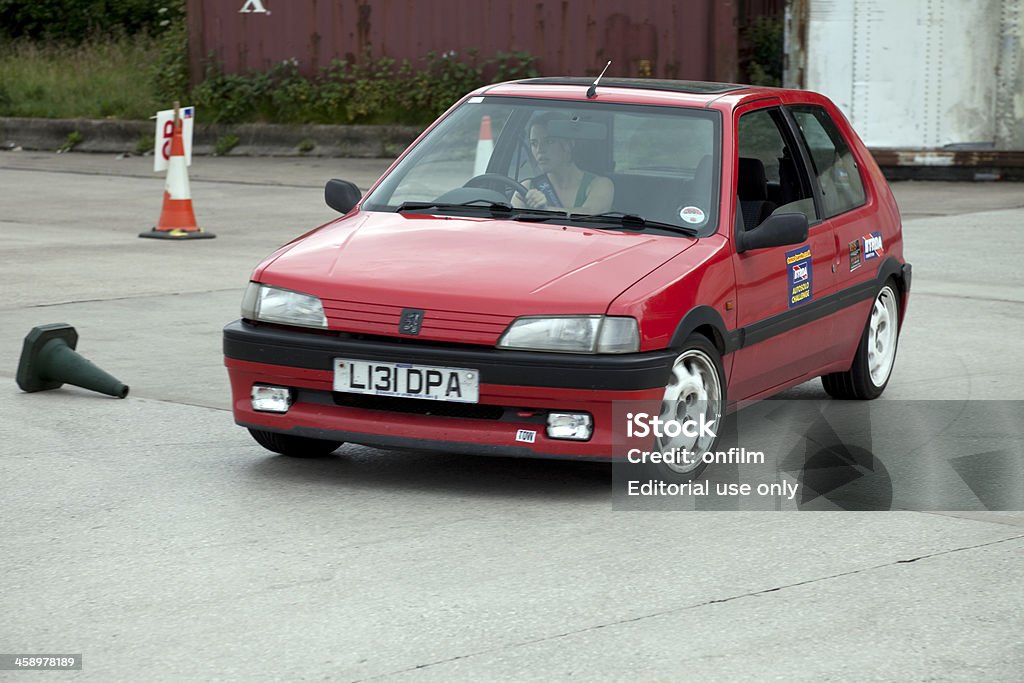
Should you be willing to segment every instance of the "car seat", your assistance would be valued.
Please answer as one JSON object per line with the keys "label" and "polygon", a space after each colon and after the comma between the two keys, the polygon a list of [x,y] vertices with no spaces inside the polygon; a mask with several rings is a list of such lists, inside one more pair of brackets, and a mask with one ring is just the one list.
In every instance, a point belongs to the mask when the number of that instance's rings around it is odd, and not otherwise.
{"label": "car seat", "polygon": [[768,199],[766,174],[763,162],[759,159],[748,157],[739,157],[737,191],[745,229],[751,230],[762,222],[777,208],[776,204]]}

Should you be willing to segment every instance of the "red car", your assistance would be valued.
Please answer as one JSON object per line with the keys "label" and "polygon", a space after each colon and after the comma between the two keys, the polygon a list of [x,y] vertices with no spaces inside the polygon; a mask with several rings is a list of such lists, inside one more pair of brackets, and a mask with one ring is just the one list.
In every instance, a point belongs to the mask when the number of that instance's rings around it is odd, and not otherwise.
{"label": "red car", "polygon": [[[618,79],[540,78],[487,86],[468,95],[432,124],[363,198],[353,184],[334,179],[326,185],[326,202],[344,215],[281,247],[255,269],[243,301],[242,318],[224,328],[224,354],[232,386],[234,418],[271,452],[300,456],[328,453],[344,443],[516,456],[606,459],[613,457],[613,404],[646,405],[664,419],[720,419],[739,402],[766,397],[820,375],[830,396],[870,400],[883,392],[890,377],[911,281],[911,266],[904,261],[899,211],[880,170],[841,112],[826,97],[810,92],[715,83]],[[717,438],[710,432],[659,437],[656,446],[710,449]],[[665,465],[668,476],[692,477],[700,466]]]}

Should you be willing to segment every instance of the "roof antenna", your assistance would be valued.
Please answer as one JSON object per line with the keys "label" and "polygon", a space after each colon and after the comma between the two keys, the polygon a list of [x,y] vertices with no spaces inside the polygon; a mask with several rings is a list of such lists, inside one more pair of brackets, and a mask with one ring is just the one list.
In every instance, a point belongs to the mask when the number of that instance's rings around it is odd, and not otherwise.
{"label": "roof antenna", "polygon": [[599,76],[595,80],[588,90],[585,96],[589,99],[592,99],[596,97],[596,89],[599,82],[604,75],[610,65],[613,61],[609,60]]}

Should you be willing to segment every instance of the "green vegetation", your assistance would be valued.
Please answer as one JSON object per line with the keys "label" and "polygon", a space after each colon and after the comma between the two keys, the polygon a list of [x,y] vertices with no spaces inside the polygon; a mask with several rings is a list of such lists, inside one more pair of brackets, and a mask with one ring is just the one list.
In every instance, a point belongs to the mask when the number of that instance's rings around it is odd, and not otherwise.
{"label": "green vegetation", "polygon": [[154,150],[155,143],[153,135],[143,135],[136,140],[135,151],[136,155],[144,155]]}
{"label": "green vegetation", "polygon": [[406,60],[399,64],[393,59],[366,54],[360,62],[352,63],[336,60],[311,79],[301,75],[297,60],[283,61],[265,72],[245,75],[226,74],[214,65],[208,67],[205,78],[192,92],[192,100],[197,108],[197,116],[207,121],[230,123],[257,121],[285,123],[391,123],[418,125],[428,124],[465,93],[487,83],[536,75],[535,59],[527,53],[499,53],[490,59],[480,59],[478,53],[470,50],[465,61],[458,60],[454,53],[426,55],[419,70]]}
{"label": "green vegetation", "polygon": [[80,131],[75,130],[69,133],[65,141],[58,150],[58,152],[65,152],[70,151],[83,141],[84,138]]}
{"label": "green vegetation", "polygon": [[744,31],[744,37],[750,46],[750,55],[743,65],[750,84],[773,87],[780,87],[782,83],[784,58],[784,25],[781,17],[759,16]]}
{"label": "green vegetation", "polygon": [[534,58],[526,53],[501,53],[484,60],[471,51],[464,62],[452,55],[426,55],[419,70],[406,60],[399,64],[389,58],[366,55],[361,62],[352,64],[336,60],[312,79],[301,74],[296,60],[287,60],[262,73],[226,74],[215,65],[207,66],[205,79],[190,90],[184,28],[166,31],[158,40],[143,36],[87,42],[75,45],[45,44],[21,40],[0,48],[0,116],[55,118],[90,118],[145,119],[177,100],[197,107],[197,121],[207,123],[269,122],[274,123],[382,123],[420,125],[429,123],[465,93],[487,83],[537,75]]}
{"label": "green vegetation", "polygon": [[176,24],[184,24],[185,0],[166,0],[162,3],[151,0],[21,0],[0,0],[0,39],[23,39],[73,45],[85,42],[93,42],[100,36],[160,35]]}
{"label": "green vegetation", "polygon": [[214,156],[222,156],[227,154],[239,144],[240,140],[235,134],[226,134],[217,138],[214,148]]}
{"label": "green vegetation", "polygon": [[49,118],[96,118],[145,119],[166,106],[161,106],[150,84],[149,66],[156,60],[156,50],[149,39],[137,37],[69,45],[48,44],[20,41],[0,46],[0,115]]}

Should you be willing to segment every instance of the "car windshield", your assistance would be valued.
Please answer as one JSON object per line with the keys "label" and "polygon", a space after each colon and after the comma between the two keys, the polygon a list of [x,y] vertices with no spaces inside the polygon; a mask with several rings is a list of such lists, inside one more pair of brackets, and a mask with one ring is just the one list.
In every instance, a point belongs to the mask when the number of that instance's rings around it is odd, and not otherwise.
{"label": "car windshield", "polygon": [[695,108],[505,97],[472,97],[453,111],[418,144],[364,201],[363,210],[445,215],[492,216],[515,220],[703,236],[715,232],[718,216],[721,122],[719,113]]}

